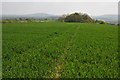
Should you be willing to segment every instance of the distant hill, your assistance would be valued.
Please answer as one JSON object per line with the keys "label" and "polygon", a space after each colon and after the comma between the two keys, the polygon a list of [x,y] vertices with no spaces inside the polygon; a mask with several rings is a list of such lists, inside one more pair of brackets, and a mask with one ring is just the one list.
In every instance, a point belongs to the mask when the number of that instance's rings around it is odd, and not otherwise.
{"label": "distant hill", "polygon": [[18,18],[25,17],[26,18],[30,18],[43,19],[47,18],[48,19],[57,19],[61,16],[57,15],[54,15],[45,13],[34,13],[36,14],[32,14],[18,15],[2,15],[2,18],[5,19]]}
{"label": "distant hill", "polygon": [[110,14],[106,15],[96,16],[92,16],[92,18],[99,20],[103,20],[109,23],[116,24],[118,24],[118,15]]}
{"label": "distant hill", "polygon": [[60,17],[58,15],[54,15],[45,13],[37,13],[33,14],[23,15],[26,17],[31,17],[38,18],[42,18],[55,17]]}

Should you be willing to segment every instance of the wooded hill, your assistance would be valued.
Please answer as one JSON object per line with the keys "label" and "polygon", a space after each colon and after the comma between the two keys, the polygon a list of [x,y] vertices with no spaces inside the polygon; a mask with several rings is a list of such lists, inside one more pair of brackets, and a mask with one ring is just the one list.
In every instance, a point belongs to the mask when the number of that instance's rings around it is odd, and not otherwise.
{"label": "wooded hill", "polygon": [[64,15],[58,19],[58,21],[65,22],[75,22],[88,23],[95,23],[95,20],[90,17],[89,15],[80,13],[72,13],[74,14]]}

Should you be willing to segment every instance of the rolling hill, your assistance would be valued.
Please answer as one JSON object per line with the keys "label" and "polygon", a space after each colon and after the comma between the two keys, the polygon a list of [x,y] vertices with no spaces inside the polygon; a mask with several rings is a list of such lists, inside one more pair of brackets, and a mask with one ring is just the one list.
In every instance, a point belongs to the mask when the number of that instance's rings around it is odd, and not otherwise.
{"label": "rolling hill", "polygon": [[23,17],[27,18],[31,18],[42,19],[46,19],[44,18],[51,19],[57,19],[61,16],[57,15],[55,15],[44,13],[34,13],[36,14],[32,14],[18,15],[2,15],[2,18],[5,19],[19,18]]}
{"label": "rolling hill", "polygon": [[92,16],[92,18],[99,20],[103,20],[109,23],[114,24],[118,24],[118,15],[111,14],[107,14],[107,15],[96,16]]}

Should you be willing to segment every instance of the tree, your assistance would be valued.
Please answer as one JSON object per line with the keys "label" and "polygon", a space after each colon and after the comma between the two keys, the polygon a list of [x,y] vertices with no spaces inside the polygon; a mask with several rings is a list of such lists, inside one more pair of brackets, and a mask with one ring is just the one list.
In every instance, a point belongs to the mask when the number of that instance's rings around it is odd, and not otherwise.
{"label": "tree", "polygon": [[75,13],[65,16],[59,18],[58,21],[71,22],[80,22],[84,23],[82,22],[87,23],[85,22],[89,23],[87,22],[93,22],[91,23],[95,22],[95,20],[91,18],[91,17],[86,14],[78,13]]}
{"label": "tree", "polygon": [[107,22],[100,20],[96,20],[95,23],[103,24],[107,24]]}
{"label": "tree", "polygon": [[90,15],[84,14],[82,15],[83,21],[84,22],[89,22],[94,23],[96,21],[89,16]]}
{"label": "tree", "polygon": [[100,24],[106,24],[106,22],[104,21],[100,21]]}
{"label": "tree", "polygon": [[65,22],[82,22],[82,16],[78,14],[80,13],[73,13],[75,14],[71,14],[65,17]]}
{"label": "tree", "polygon": [[67,15],[65,14],[61,16],[58,20],[58,21],[63,22],[64,22],[65,18]]}

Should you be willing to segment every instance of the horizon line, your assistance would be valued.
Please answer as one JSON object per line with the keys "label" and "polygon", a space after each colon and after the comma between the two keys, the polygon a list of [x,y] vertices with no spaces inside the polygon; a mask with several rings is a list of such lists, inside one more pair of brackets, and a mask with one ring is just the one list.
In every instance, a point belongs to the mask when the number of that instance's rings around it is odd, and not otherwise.
{"label": "horizon line", "polygon": [[[9,14],[3,14],[5,13],[0,14],[1,15],[25,15],[38,14],[46,14],[58,16],[61,16],[65,14],[70,14],[75,13],[77,12],[73,12],[61,14],[54,14],[50,13],[40,12],[41,13],[37,12],[39,13],[31,13],[19,14],[11,14],[7,13]],[[112,13],[108,14],[104,14],[98,15],[92,15],[88,13],[78,12],[76,13],[80,13],[87,14],[91,16],[95,16],[108,15],[120,15],[118,14],[110,14]]]}

